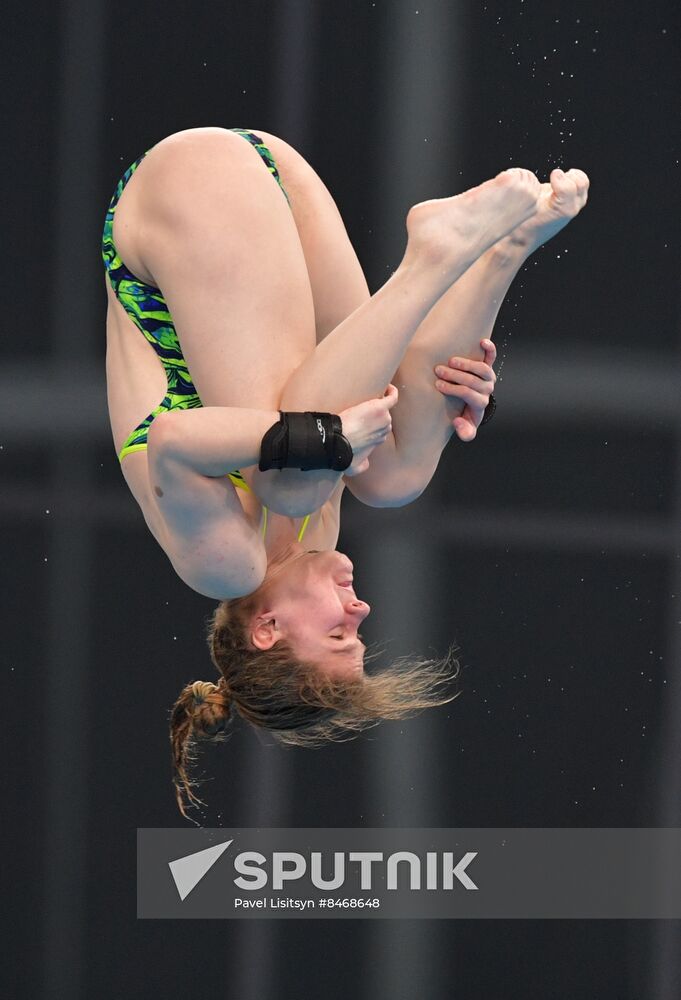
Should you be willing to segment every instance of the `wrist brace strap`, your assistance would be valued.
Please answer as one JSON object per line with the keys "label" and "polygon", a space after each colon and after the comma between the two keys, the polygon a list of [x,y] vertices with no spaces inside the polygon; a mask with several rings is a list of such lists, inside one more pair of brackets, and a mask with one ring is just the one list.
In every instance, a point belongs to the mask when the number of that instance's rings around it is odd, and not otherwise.
{"label": "wrist brace strap", "polygon": [[295,468],[305,471],[328,469],[343,471],[351,465],[353,458],[352,447],[342,431],[342,423],[339,416],[327,413],[309,412],[280,412],[280,420],[267,431],[262,440],[259,466],[260,472],[272,469]]}

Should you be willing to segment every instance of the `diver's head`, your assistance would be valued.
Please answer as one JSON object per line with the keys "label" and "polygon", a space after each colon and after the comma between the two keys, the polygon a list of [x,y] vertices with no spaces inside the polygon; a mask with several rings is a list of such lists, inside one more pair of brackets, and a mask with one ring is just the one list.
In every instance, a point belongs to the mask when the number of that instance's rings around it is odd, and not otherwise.
{"label": "diver's head", "polygon": [[291,543],[270,560],[264,580],[253,594],[220,602],[209,623],[208,640],[212,660],[221,676],[217,684],[198,680],[185,686],[171,712],[170,730],[176,799],[184,816],[186,803],[199,804],[189,774],[194,740],[226,740],[236,714],[258,729],[265,729],[281,744],[314,747],[333,741],[345,741],[385,719],[401,719],[456,698],[442,687],[457,676],[458,666],[451,650],[443,660],[402,658],[388,668],[368,675],[364,670],[366,648],[358,631],[371,608],[354,594],[352,562],[339,551],[311,551],[299,543]]}
{"label": "diver's head", "polygon": [[247,627],[249,641],[255,649],[266,652],[283,640],[301,662],[315,665],[317,671],[333,680],[354,680],[362,675],[366,647],[359,632],[360,626],[370,612],[370,606],[356,596],[353,583],[353,564],[346,555],[334,550],[319,551],[309,550],[296,541],[288,546],[269,564],[265,579],[256,593]]}

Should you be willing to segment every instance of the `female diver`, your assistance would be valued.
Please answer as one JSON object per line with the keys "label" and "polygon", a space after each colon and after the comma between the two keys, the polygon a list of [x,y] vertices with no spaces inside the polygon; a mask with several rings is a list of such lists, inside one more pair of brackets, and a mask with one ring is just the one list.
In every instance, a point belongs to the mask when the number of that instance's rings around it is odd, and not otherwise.
{"label": "female diver", "polygon": [[[220,601],[210,623],[209,644],[220,681],[187,684],[171,712],[171,739],[177,804],[198,803],[188,772],[194,738],[221,740],[235,711],[256,727],[267,728],[280,743],[314,746],[452,699],[440,687],[451,678],[450,660],[401,663],[372,676],[364,674],[364,652],[359,627],[371,609],[354,594],[352,562],[337,550],[341,495],[346,487],[368,506],[400,506],[417,498],[429,483],[451,434],[470,442],[491,400],[495,349],[489,337],[504,296],[524,259],[568,223],[586,203],[589,180],[581,170],[555,171],[544,185],[528,170],[514,168],[461,195],[418,203],[406,215],[407,246],[399,267],[373,297],[333,199],[308,162],[282,139],[260,130],[196,128],[165,138],[133,164],[119,181],[106,217],[102,251],[107,274],[107,389],[112,432],[122,471],[151,531],[180,577],[197,592]],[[344,460],[286,461],[286,426],[292,453],[296,451],[295,420],[311,421],[343,451]]]}

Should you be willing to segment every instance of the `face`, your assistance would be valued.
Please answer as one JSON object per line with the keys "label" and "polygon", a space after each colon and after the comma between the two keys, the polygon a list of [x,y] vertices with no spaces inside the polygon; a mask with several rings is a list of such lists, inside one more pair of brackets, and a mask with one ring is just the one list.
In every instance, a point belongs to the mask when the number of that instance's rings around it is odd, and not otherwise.
{"label": "face", "polygon": [[286,639],[301,660],[313,663],[334,679],[358,679],[363,674],[363,659],[366,648],[358,633],[359,627],[370,611],[370,606],[356,597],[353,587],[353,565],[345,555],[336,551],[312,551],[297,542],[288,546],[270,562],[258,605],[251,623],[251,639],[258,649],[270,649],[278,639]]}

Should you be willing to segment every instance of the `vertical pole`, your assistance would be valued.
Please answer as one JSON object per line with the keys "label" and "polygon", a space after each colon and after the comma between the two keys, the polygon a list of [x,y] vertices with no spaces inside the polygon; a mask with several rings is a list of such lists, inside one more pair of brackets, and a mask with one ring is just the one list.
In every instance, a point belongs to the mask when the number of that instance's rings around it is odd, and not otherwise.
{"label": "vertical pole", "polygon": [[[431,761],[437,750],[432,720],[427,713],[411,720],[387,722],[374,738],[367,776],[369,784],[368,800],[381,801],[382,816],[372,816],[372,825],[391,827],[428,826],[431,809],[437,801],[439,791],[431,785]],[[388,660],[411,653],[422,656],[430,638],[423,624],[431,599],[432,565],[429,561],[429,544],[425,536],[419,539],[391,534],[389,543],[373,551],[362,571],[371,573],[369,591],[381,595],[380,621],[382,634],[391,641],[384,655]],[[367,932],[372,938],[368,951],[373,957],[367,974],[375,979],[366,985],[366,997],[385,996],[401,1000],[420,995],[419,979],[425,967],[437,982],[437,958],[429,944],[427,923],[423,921],[367,921]]]}
{"label": "vertical pole", "polygon": [[[375,182],[379,202],[375,258],[380,283],[389,278],[390,262],[398,263],[406,241],[405,216],[412,204],[424,199],[452,194],[450,158],[437,151],[456,142],[458,86],[462,71],[458,42],[456,4],[423,4],[400,1],[389,5],[384,42],[383,91],[377,107],[375,131],[381,135],[383,155],[376,167],[381,171]],[[377,738],[369,789],[385,806],[385,826],[427,826],[431,805],[437,802],[438,790],[430,786],[430,761],[437,752],[432,721],[425,716],[401,724],[387,723]],[[396,653],[427,651],[429,637],[422,626],[424,606],[432,599],[429,590],[435,542],[426,529],[417,537],[403,537],[380,549],[367,543],[367,560],[376,578],[375,592],[385,595],[381,623],[386,635],[405,635],[404,648]],[[430,982],[437,982],[440,960],[425,922],[369,921],[371,964],[365,983],[365,996],[389,996],[393,1000],[406,1000],[424,992],[419,970],[428,969]]]}
{"label": "vertical pole", "polygon": [[[277,5],[276,44],[277,61],[273,69],[273,92],[271,100],[273,123],[267,130],[277,133],[292,146],[307,150],[312,139],[310,118],[315,69],[314,60],[317,5],[311,0],[283,0]],[[296,825],[288,809],[292,790],[291,756],[283,748],[255,738],[250,741],[244,769],[244,787],[253,790],[250,807],[244,818],[245,825],[251,827]],[[277,950],[282,940],[282,929],[276,920],[241,921],[235,922],[240,960],[235,969],[234,995],[244,1000],[256,1000],[260,997],[274,995],[276,988]]]}
{"label": "vertical pole", "polygon": [[[681,659],[681,460],[679,453],[681,442],[681,424],[677,419],[675,493],[669,542],[669,556],[672,566],[670,577],[670,595],[667,608],[667,632],[665,651],[667,682],[662,721],[655,758],[658,762],[657,781],[657,825],[661,827],[681,827],[681,678],[679,674]],[[676,1000],[681,994],[681,953],[679,947],[678,921],[655,921],[653,928],[650,967],[652,987],[650,995],[655,1000]],[[657,867],[660,877],[664,878],[665,859],[657,859]],[[669,864],[678,864],[678,860],[669,858]]]}
{"label": "vertical pole", "polygon": [[[71,511],[78,506],[72,501],[90,488],[90,450],[81,440],[74,446],[66,440],[52,445],[49,515],[51,527],[48,552],[49,596],[45,674],[46,718],[46,828],[44,864],[43,997],[79,999],[85,996],[85,946],[87,887],[83,879],[86,868],[88,811],[87,792],[90,693],[95,684],[89,636],[89,592],[94,526],[90,518],[80,523]],[[56,154],[55,214],[51,228],[52,304],[52,350],[55,369],[62,371],[94,354],[95,338],[102,329],[98,299],[83,295],[81,290],[95,285],[86,279],[97,267],[96,221],[101,213],[97,204],[97,169],[101,135],[104,10],[103,0],[65,0],[63,7],[59,90],[56,104],[59,123]]]}

